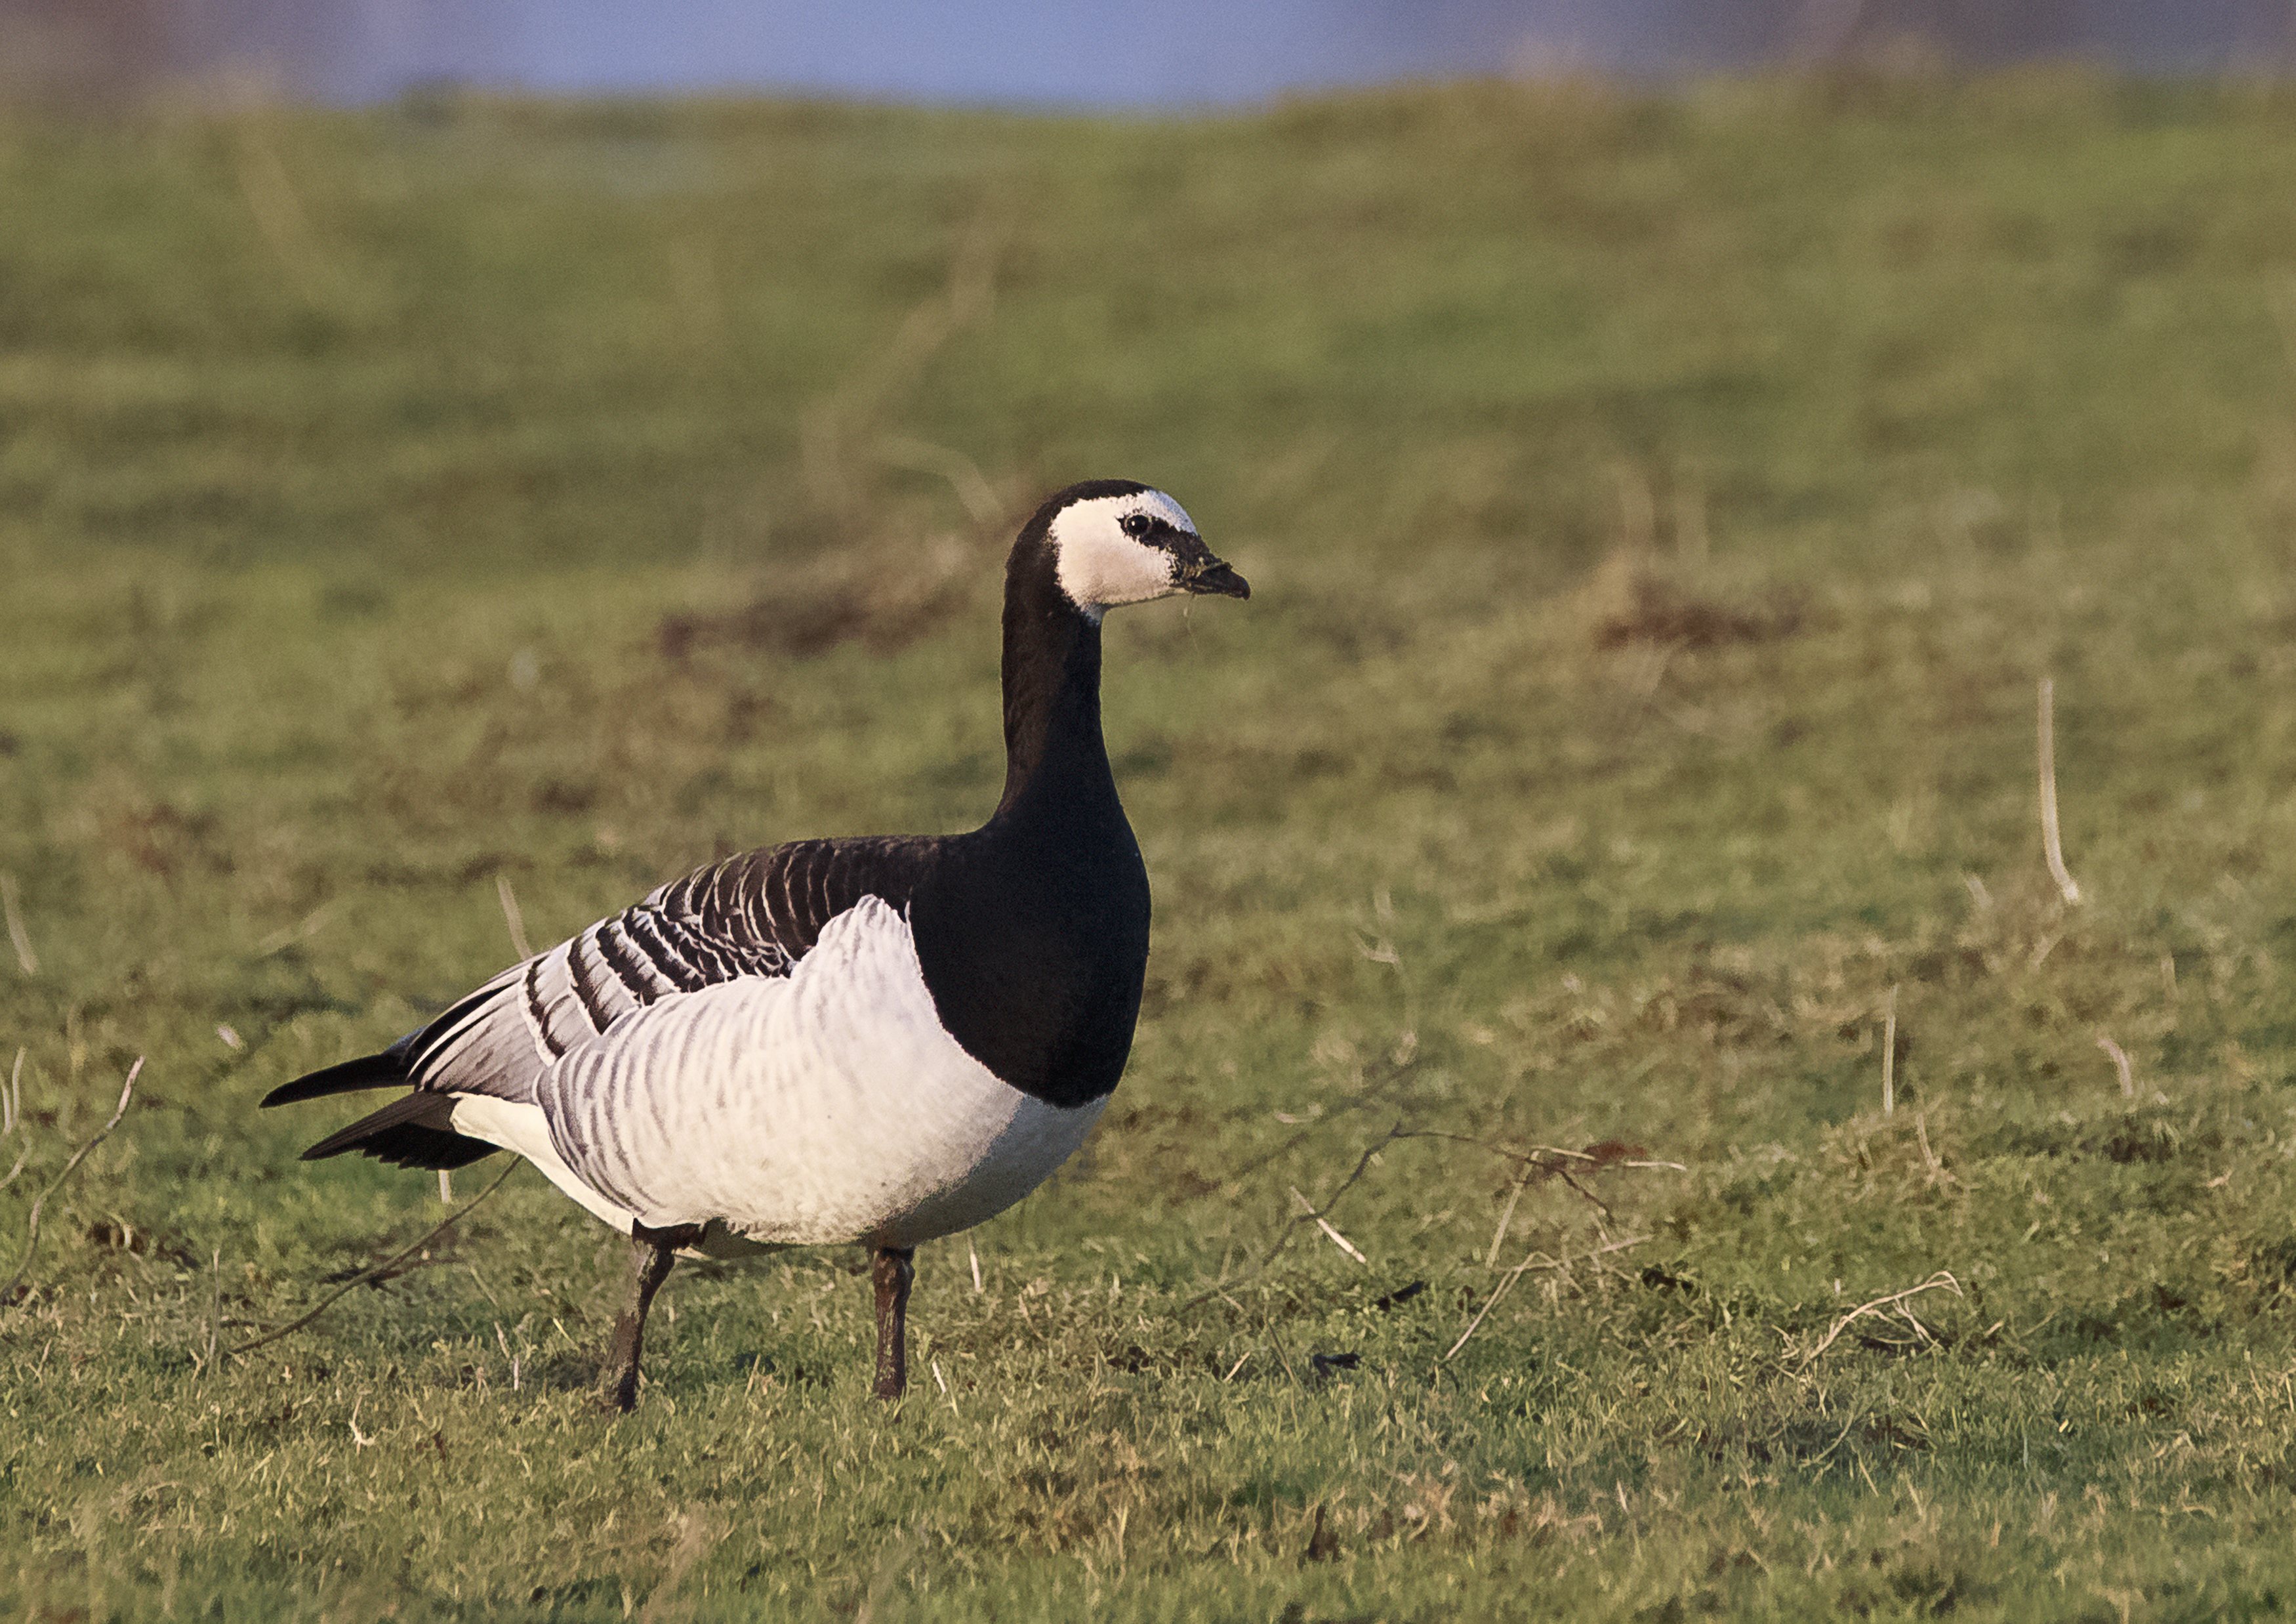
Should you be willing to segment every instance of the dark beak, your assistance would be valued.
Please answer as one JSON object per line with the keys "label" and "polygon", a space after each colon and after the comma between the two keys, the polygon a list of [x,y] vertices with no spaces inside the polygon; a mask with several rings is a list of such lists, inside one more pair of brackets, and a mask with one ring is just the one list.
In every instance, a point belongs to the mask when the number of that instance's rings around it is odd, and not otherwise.
{"label": "dark beak", "polygon": [[1210,553],[1198,539],[1188,537],[1189,545],[1178,549],[1178,564],[1175,577],[1177,584],[1188,594],[1226,595],[1247,600],[1250,595],[1249,583],[1230,566]]}

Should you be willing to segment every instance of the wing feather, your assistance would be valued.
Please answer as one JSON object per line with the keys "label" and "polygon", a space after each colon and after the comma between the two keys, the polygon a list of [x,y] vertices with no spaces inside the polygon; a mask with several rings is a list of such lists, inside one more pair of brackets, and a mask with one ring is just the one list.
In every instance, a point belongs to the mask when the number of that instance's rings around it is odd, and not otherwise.
{"label": "wing feather", "polygon": [[434,1095],[486,1095],[523,1105],[540,1102],[542,1079],[561,1059],[665,998],[747,978],[785,977],[832,919],[870,895],[903,910],[937,858],[940,839],[803,841],[709,864],[660,888],[630,907],[504,971],[383,1053],[313,1073],[273,1091],[265,1106],[355,1088],[405,1083],[416,1092],[323,1140],[308,1155],[357,1150],[408,1166],[456,1166],[486,1153],[491,1145],[453,1131],[439,1113],[415,1102]]}

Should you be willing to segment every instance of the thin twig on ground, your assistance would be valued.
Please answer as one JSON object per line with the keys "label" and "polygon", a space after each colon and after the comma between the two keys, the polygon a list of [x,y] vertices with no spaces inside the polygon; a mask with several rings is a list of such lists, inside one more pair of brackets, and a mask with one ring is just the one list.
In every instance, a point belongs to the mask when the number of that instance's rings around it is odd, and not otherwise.
{"label": "thin twig on ground", "polygon": [[30,1265],[37,1243],[43,1210],[47,1201],[56,1193],[92,1152],[111,1134],[122,1120],[131,1102],[137,1079],[146,1060],[141,1054],[128,1070],[116,1109],[106,1123],[84,1143],[32,1204],[28,1219],[28,1232],[20,1264],[4,1286],[0,1286],[0,1308],[15,1302],[18,1290]]}
{"label": "thin twig on ground", "polygon": [[1530,1180],[1531,1173],[1527,1169],[1521,1172],[1511,1181],[1507,1201],[1496,1227],[1485,1264],[1486,1268],[1496,1268],[1521,1194]]}
{"label": "thin twig on ground", "polygon": [[2053,679],[2046,676],[2039,678],[2038,705],[2038,760],[2041,820],[2046,864],[2066,905],[2079,903],[2081,890],[2066,869],[2060,840],[2054,752]]}
{"label": "thin twig on ground", "polygon": [[1343,1194],[1357,1182],[1383,1147],[1396,1141],[1414,1136],[1398,1122],[1364,1152],[1352,1170],[1333,1192],[1320,1212],[1311,1207],[1309,1213],[1288,1221],[1265,1253],[1234,1279],[1220,1281],[1182,1305],[1181,1312],[1188,1312],[1216,1297],[1226,1297],[1226,1288],[1263,1272],[1288,1244],[1301,1225],[1317,1220],[1331,1210]]}
{"label": "thin twig on ground", "polygon": [[[1538,1268],[1567,1268],[1572,1260],[1569,1256],[1560,1259],[1545,1258],[1536,1249],[1521,1262],[1506,1272],[1459,1338],[1439,1361],[1447,1363],[1469,1341],[1500,1299],[1524,1273]],[[1587,1261],[1649,1242],[1653,1236],[1645,1234],[1608,1243],[1578,1255],[1578,1261]]]}
{"label": "thin twig on ground", "polygon": [[1289,1192],[1302,1209],[1304,1216],[1312,1219],[1327,1238],[1359,1264],[1368,1266],[1368,1259],[1332,1224],[1296,1186],[1291,1186]]}
{"label": "thin twig on ground", "polygon": [[[1575,1178],[1566,1162],[1579,1162],[1596,1169],[1605,1166],[1687,1171],[1684,1164],[1651,1159],[1626,1158],[1610,1161],[1589,1152],[1538,1144],[1524,1150],[1515,1150],[1470,1136],[1441,1129],[1418,1129],[1398,1134],[1397,1137],[1425,1137],[1470,1144],[1518,1164],[1526,1183],[1533,1177],[1557,1177],[1606,1217],[1610,1216],[1610,1206]],[[1496,1265],[1496,1247],[1490,1263]]]}
{"label": "thin twig on ground", "polygon": [[1411,1101],[1395,1098],[1395,1087],[1412,1070],[1415,1051],[1398,1061],[1390,1056],[1381,1056],[1366,1069],[1357,1090],[1335,1101],[1325,1100],[1325,1114],[1291,1135],[1279,1144],[1263,1151],[1227,1171],[1227,1183],[1240,1183],[1259,1169],[1277,1161],[1333,1125],[1346,1113],[1375,1104],[1408,1111]]}
{"label": "thin twig on ground", "polygon": [[283,1338],[308,1325],[353,1289],[384,1275],[443,1234],[493,1193],[516,1169],[520,1162],[514,1159],[492,1183],[420,1238],[389,1259],[353,1277],[298,1319],[225,1350],[233,1356],[242,1355]]}
{"label": "thin twig on ground", "polygon": [[1880,1309],[1898,1306],[1914,1297],[1931,1290],[1947,1288],[1958,1297],[1964,1294],[1956,1278],[1949,1271],[1940,1270],[1922,1284],[1871,1300],[1842,1315],[1819,1341],[1797,1362],[1796,1374],[1804,1371],[1829,1349],[1846,1328],[1859,1319]]}
{"label": "thin twig on ground", "polygon": [[2097,1046],[2112,1059],[2117,1070],[2121,1095],[2126,1098],[2133,1098],[2135,1094],[2132,1061],[2127,1053],[2110,1036],[2101,1033],[2096,1038]]}
{"label": "thin twig on ground", "polygon": [[1409,1131],[1402,1136],[1437,1138],[1473,1145],[1507,1160],[1529,1165],[1543,1174],[1563,1176],[1566,1169],[1545,1160],[1554,1158],[1602,1166],[1687,1171],[1685,1164],[1648,1158],[1610,1158],[1586,1151],[1576,1151],[1544,1144],[1517,1150],[1450,1130],[1422,1129]]}
{"label": "thin twig on ground", "polygon": [[1570,1174],[1565,1164],[1575,1161],[1597,1169],[1603,1166],[1687,1171],[1683,1163],[1641,1158],[1612,1160],[1589,1152],[1538,1145],[1523,1152],[1446,1129],[1410,1129],[1398,1121],[1365,1152],[1319,1210],[1294,1188],[1292,1193],[1308,1210],[1288,1221],[1266,1252],[1232,1277],[1224,1273],[1211,1285],[1181,1305],[1181,1312],[1192,1311],[1216,1297],[1226,1297],[1226,1289],[1263,1273],[1274,1262],[1302,1226],[1313,1223],[1360,1263],[1368,1259],[1327,1221],[1340,1199],[1361,1178],[1386,1145],[1409,1139],[1439,1139],[1472,1145],[1519,1164],[1518,1188],[1536,1177],[1557,1177],[1607,1218],[1611,1214],[1610,1207]]}

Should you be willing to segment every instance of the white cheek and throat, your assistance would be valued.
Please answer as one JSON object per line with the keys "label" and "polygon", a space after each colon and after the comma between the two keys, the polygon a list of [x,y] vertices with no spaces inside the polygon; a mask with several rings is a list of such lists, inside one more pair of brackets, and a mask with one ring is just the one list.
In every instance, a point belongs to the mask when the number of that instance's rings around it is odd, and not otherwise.
{"label": "white cheek and throat", "polygon": [[1131,536],[1122,528],[1126,519],[1136,514],[1146,514],[1189,535],[1197,534],[1193,521],[1177,502],[1159,491],[1082,501],[1062,511],[1054,521],[1048,536],[1055,555],[1058,583],[1068,597],[1096,625],[1108,607],[1154,600],[1179,591],[1175,577],[1177,560],[1169,551]]}

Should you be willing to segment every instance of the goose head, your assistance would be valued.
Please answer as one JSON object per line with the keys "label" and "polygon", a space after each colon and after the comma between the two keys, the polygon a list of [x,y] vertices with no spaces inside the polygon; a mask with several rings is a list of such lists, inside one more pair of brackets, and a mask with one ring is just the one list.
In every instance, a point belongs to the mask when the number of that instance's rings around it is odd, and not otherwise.
{"label": "goose head", "polygon": [[1248,582],[1207,548],[1188,514],[1171,496],[1152,488],[1128,480],[1095,480],[1070,487],[1046,501],[1027,529],[1041,533],[1061,592],[1086,619],[1097,625],[1107,608],[1179,595],[1250,595]]}

